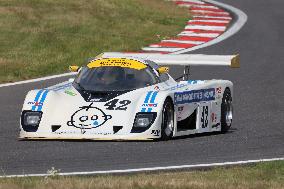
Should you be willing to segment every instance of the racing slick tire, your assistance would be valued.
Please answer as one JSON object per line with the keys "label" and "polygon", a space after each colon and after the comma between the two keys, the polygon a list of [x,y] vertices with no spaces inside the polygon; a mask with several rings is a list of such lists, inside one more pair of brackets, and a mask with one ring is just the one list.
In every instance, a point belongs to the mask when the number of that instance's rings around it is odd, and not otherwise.
{"label": "racing slick tire", "polygon": [[233,111],[232,98],[231,93],[229,88],[226,88],[223,94],[222,102],[221,107],[221,132],[223,133],[227,132],[230,128],[232,124]]}
{"label": "racing slick tire", "polygon": [[162,112],[162,116],[161,133],[161,140],[170,140],[168,139],[172,138],[174,129],[174,107],[171,99],[169,98],[167,98],[164,103]]}

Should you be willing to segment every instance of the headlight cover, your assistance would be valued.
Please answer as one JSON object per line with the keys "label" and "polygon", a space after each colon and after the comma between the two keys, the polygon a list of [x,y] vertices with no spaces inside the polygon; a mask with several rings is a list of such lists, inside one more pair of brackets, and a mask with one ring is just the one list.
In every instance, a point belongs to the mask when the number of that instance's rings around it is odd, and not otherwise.
{"label": "headlight cover", "polygon": [[22,113],[21,120],[21,124],[24,131],[29,132],[36,132],[38,128],[42,115],[42,112],[32,111],[23,111]]}
{"label": "headlight cover", "polygon": [[150,128],[154,121],[155,121],[157,114],[156,112],[144,112],[142,113],[137,113],[135,117],[134,123],[132,128],[131,133],[140,133],[145,131]]}

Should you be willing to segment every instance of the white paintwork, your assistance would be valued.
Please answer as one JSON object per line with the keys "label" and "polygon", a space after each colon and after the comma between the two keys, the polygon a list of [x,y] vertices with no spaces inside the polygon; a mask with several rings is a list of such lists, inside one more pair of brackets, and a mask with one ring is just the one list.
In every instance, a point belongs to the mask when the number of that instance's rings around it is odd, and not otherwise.
{"label": "white paintwork", "polygon": [[[196,128],[187,132],[179,132],[177,119],[174,119],[174,131],[173,136],[177,136],[196,133],[210,132],[213,124],[209,121],[213,102],[219,104],[218,109],[221,109],[220,102],[222,99],[217,96],[217,88],[221,86],[222,92],[228,87],[233,95],[233,85],[230,81],[222,80],[194,81],[185,81],[177,82],[169,75],[169,79],[154,85],[130,91],[102,102],[95,98],[93,101],[85,101],[79,92],[73,86],[69,81],[50,87],[41,93],[42,90],[33,90],[28,93],[25,99],[23,106],[22,111],[42,111],[42,117],[37,131],[33,132],[27,132],[20,125],[20,138],[31,139],[89,139],[98,140],[102,139],[106,140],[121,139],[129,140],[136,139],[152,139],[161,137],[162,111],[165,100],[169,97],[174,102],[175,110],[181,106],[185,107],[178,112],[183,115],[180,119],[181,120],[191,115],[194,109],[198,109]],[[178,65],[202,65],[204,61],[207,64],[211,64],[228,65],[234,56],[221,56],[189,55],[170,55],[144,54],[134,54],[120,53],[103,53],[100,58],[112,57],[121,58],[134,58],[147,64],[147,60],[155,61],[158,65],[163,65],[166,63]],[[156,118],[150,128],[143,132],[139,133],[135,133],[131,132],[136,114],[145,111],[156,112]],[[119,102],[130,100],[123,110],[115,108],[108,109],[108,104],[115,99]],[[200,111],[203,106],[207,106],[206,121],[206,130],[198,125],[202,124]],[[121,130],[114,132],[114,126],[122,126]],[[53,125],[61,127],[55,131],[51,129]],[[83,116],[88,118],[84,121],[80,120]],[[220,124],[217,130],[221,130]],[[220,114],[219,110],[214,113]],[[220,119],[215,121],[220,123]],[[95,115],[95,121],[92,120]],[[150,98],[146,97],[150,94]],[[193,102],[192,100],[198,100]]]}
{"label": "white paintwork", "polygon": [[186,48],[178,48],[164,47],[143,47],[142,50],[146,51],[150,51],[165,52],[170,52],[170,53],[178,51],[185,49]]}

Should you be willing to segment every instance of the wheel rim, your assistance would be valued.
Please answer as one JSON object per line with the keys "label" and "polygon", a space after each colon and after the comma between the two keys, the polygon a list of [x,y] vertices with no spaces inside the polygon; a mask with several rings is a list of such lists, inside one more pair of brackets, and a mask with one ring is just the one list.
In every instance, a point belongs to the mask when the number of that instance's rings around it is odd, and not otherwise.
{"label": "wheel rim", "polygon": [[233,110],[232,101],[227,99],[225,102],[226,112],[225,114],[226,122],[227,125],[230,126],[232,122],[233,112]]}
{"label": "wheel rim", "polygon": [[165,127],[164,131],[167,136],[170,136],[172,134],[173,130],[173,111],[170,103],[167,103],[164,109],[164,123]]}

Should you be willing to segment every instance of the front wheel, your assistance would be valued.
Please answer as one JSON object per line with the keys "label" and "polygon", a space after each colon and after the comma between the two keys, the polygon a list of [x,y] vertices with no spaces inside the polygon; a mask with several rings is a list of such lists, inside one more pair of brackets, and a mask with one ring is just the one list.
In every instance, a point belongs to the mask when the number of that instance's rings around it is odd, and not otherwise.
{"label": "front wheel", "polygon": [[232,124],[233,111],[232,98],[231,93],[229,88],[226,88],[223,95],[221,107],[221,132],[225,133],[226,132],[229,130]]}
{"label": "front wheel", "polygon": [[168,98],[167,98],[164,103],[162,112],[162,116],[161,133],[161,140],[170,140],[168,139],[172,138],[174,129],[174,109],[172,101]]}

